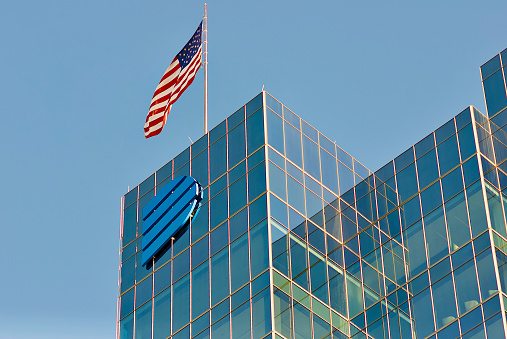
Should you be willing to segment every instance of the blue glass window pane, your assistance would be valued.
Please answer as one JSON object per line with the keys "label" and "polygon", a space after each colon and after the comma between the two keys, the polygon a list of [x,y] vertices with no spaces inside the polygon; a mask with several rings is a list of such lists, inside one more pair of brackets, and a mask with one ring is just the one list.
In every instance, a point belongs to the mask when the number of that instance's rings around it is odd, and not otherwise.
{"label": "blue glass window pane", "polygon": [[353,161],[352,157],[339,147],[336,147],[337,155],[337,159],[351,169],[353,168]]}
{"label": "blue glass window pane", "polygon": [[135,307],[137,308],[143,304],[151,298],[153,294],[153,282],[152,277],[154,276],[150,276],[136,285],[136,305]]}
{"label": "blue glass window pane", "polygon": [[354,185],[354,176],[352,170],[345,166],[340,162],[338,162],[339,185],[339,194],[343,194],[351,189]]}
{"label": "blue glass window pane", "polygon": [[127,292],[121,296],[121,303],[120,318],[122,318],[134,310],[134,289],[132,289]]}
{"label": "blue glass window pane", "polygon": [[124,247],[126,245],[136,238],[137,213],[137,204],[133,204],[124,211],[124,215],[123,234],[122,243]]}
{"label": "blue glass window pane", "polygon": [[270,190],[283,200],[286,201],[287,199],[286,195],[286,191],[285,172],[281,169],[269,161],[269,184]]}
{"label": "blue glass window pane", "polygon": [[134,285],[135,277],[135,264],[136,256],[134,256],[123,263],[122,262],[121,271],[121,292],[123,292],[127,290],[132,286]]}
{"label": "blue glass window pane", "polygon": [[470,221],[471,226],[472,230],[472,236],[475,237],[488,227],[485,211],[484,199],[483,196],[480,181],[471,186],[466,190],[467,194],[469,211]]}
{"label": "blue glass window pane", "polygon": [[154,272],[154,283],[155,285],[154,290],[154,294],[156,295],[163,290],[169,286],[170,286],[171,282],[171,268],[172,262],[170,262]]}
{"label": "blue glass window pane", "polygon": [[400,198],[400,202],[406,200],[416,193],[418,191],[416,178],[415,167],[413,163],[411,165],[397,174],[398,190]]}
{"label": "blue glass window pane", "polygon": [[[209,311],[208,311],[200,317],[192,322],[192,334],[194,335],[201,332],[205,329],[210,326],[210,319],[209,321],[210,316]],[[209,331],[205,331],[201,337],[201,335],[195,338],[205,338],[205,337],[209,338]]]}
{"label": "blue glass window pane", "polygon": [[411,277],[414,277],[421,272],[427,267],[426,260],[426,252],[422,227],[421,221],[409,228],[406,232],[407,242],[407,246],[409,250],[408,257],[410,271]]}
{"label": "blue glass window pane", "polygon": [[438,146],[437,145],[438,156],[440,167],[440,171],[441,175],[443,175],[456,166],[460,163],[458,150],[457,141],[456,137],[454,135],[448,139]]}
{"label": "blue glass window pane", "polygon": [[222,136],[218,141],[211,145],[209,149],[210,153],[210,182],[216,181],[215,180],[227,171],[227,159],[226,138]]}
{"label": "blue glass window pane", "polygon": [[251,116],[247,118],[247,148],[249,156],[252,153],[264,144],[264,131],[263,112],[264,111],[260,110]]}
{"label": "blue glass window pane", "polygon": [[231,130],[235,127],[241,122],[245,119],[245,107],[242,107],[238,110],[227,119],[228,130],[230,131]]}
{"label": "blue glass window pane", "polygon": [[501,308],[500,307],[500,303],[498,297],[494,297],[483,304],[483,306],[484,318],[487,319],[491,317],[493,315],[499,312]]}
{"label": "blue glass window pane", "polygon": [[133,330],[134,332],[133,323],[134,325],[133,313],[126,318],[120,321],[120,330],[119,336],[120,334],[120,339],[132,339],[134,335]]}
{"label": "blue glass window pane", "polygon": [[265,289],[263,292],[252,298],[252,311],[253,333],[253,338],[258,339],[262,338],[265,334],[269,333],[271,329],[271,306],[269,289]]}
{"label": "blue glass window pane", "polygon": [[335,158],[325,151],[321,150],[322,183],[326,186],[332,191],[337,194],[339,194],[338,187],[337,164]]}
{"label": "blue glass window pane", "polygon": [[300,167],[302,167],[302,156],[301,137],[301,133],[285,122],[284,126],[285,134],[285,153],[286,157]]}
{"label": "blue glass window pane", "polygon": [[461,153],[461,157],[462,161],[466,160],[468,158],[472,155],[476,153],[476,148],[472,125],[470,124],[458,132],[459,144]]}
{"label": "blue glass window pane", "polygon": [[460,314],[463,314],[476,306],[480,303],[480,298],[477,283],[477,277],[476,277],[474,261],[472,260],[455,270],[454,274],[458,306]]}
{"label": "blue glass window pane", "polygon": [[229,313],[230,307],[229,298],[227,298],[219,304],[214,307],[211,312],[212,314],[211,322],[213,323],[219,320],[220,319],[228,313]]}
{"label": "blue glass window pane", "polygon": [[490,250],[487,250],[480,254],[476,257],[480,288],[481,288],[481,295],[483,300],[487,299],[492,295],[497,292],[498,288],[496,282],[493,261],[492,256]]}
{"label": "blue glass window pane", "polygon": [[263,195],[250,204],[248,210],[249,208],[249,227],[251,228],[261,221],[267,217],[267,208],[266,195]]}
{"label": "blue glass window pane", "polygon": [[488,62],[481,66],[481,71],[482,79],[485,79],[495,72],[499,69],[501,68],[500,57],[501,56],[497,55],[496,56],[489,60]]}
{"label": "blue glass window pane", "polygon": [[135,332],[135,339],[151,339],[152,306],[150,302],[136,311]]}
{"label": "blue glass window pane", "polygon": [[401,208],[402,217],[403,217],[405,221],[405,225],[403,226],[407,227],[411,225],[417,221],[421,219],[421,208],[420,203],[419,196],[415,196],[415,197],[406,202]]}
{"label": "blue glass window pane", "polygon": [[291,262],[291,276],[293,280],[306,290],[309,290],[308,282],[307,261],[307,253],[306,248],[304,243],[300,241],[293,237],[292,236],[290,240]]}
{"label": "blue glass window pane", "polygon": [[292,313],[290,297],[278,289],[274,294],[274,310],[275,326],[275,330],[283,335],[287,338],[292,338]]}
{"label": "blue glass window pane", "polygon": [[228,183],[227,182],[227,176],[222,176],[222,177],[213,183],[209,188],[209,194],[210,198],[216,197],[215,196],[226,188]]}
{"label": "blue glass window pane", "polygon": [[342,239],[341,234],[342,234],[341,227],[341,222],[340,217],[338,213],[338,211],[331,207],[326,207],[325,211],[326,225],[326,231],[337,239],[340,240]]}
{"label": "blue glass window pane", "polygon": [[246,169],[246,161],[242,161],[241,163],[229,171],[229,183],[233,183],[236,181],[247,172]]}
{"label": "blue glass window pane", "polygon": [[246,106],[246,112],[247,116],[248,116],[262,107],[263,103],[263,94],[261,93],[247,103]]}
{"label": "blue glass window pane", "polygon": [[193,245],[192,248],[192,269],[198,266],[209,257],[209,247],[208,238],[206,235],[206,237],[202,239],[198,242]]}
{"label": "blue glass window pane", "polygon": [[200,266],[193,271],[192,272],[192,318],[196,318],[201,314],[209,309],[209,266],[208,262],[206,262]]}
{"label": "blue glass window pane", "polygon": [[250,234],[250,252],[251,270],[252,278],[255,277],[263,271],[268,267],[268,237],[267,222],[265,221],[251,229]]}
{"label": "blue glass window pane", "polygon": [[136,242],[132,242],[131,244],[123,248],[121,254],[122,262],[126,261],[128,259],[133,255],[136,253]]}
{"label": "blue glass window pane", "polygon": [[302,185],[288,175],[287,180],[288,202],[289,204],[302,214],[305,215],[305,208],[304,189]]}
{"label": "blue glass window pane", "polygon": [[305,136],[303,136],[303,144],[304,166],[304,170],[307,172],[319,181],[321,180],[320,175],[319,146],[313,142]]}
{"label": "blue glass window pane", "polygon": [[231,243],[231,289],[232,293],[249,281],[249,274],[248,251],[248,240],[247,233],[237,240]]}
{"label": "blue glass window pane", "polygon": [[453,288],[453,284],[451,275],[447,275],[446,277],[440,280],[433,285],[432,284],[433,298],[434,308],[435,312],[435,316],[437,328],[440,328],[446,325],[456,319],[456,307],[454,297]]}
{"label": "blue glass window pane", "polygon": [[430,291],[427,289],[419,294],[413,297],[413,301],[415,321],[417,325],[416,328],[417,337],[424,338],[434,331],[433,316],[433,311],[431,305]]}
{"label": "blue glass window pane", "polygon": [[190,338],[190,326],[187,326],[180,331],[172,336],[172,339],[185,339]]}
{"label": "blue glass window pane", "polygon": [[271,146],[282,154],[284,154],[284,148],[283,127],[283,119],[269,110],[267,110],[267,126],[268,142]]}
{"label": "blue glass window pane", "polygon": [[306,204],[307,214],[309,218],[320,226],[323,226],[322,214],[323,204],[322,199],[308,190],[306,190]]}
{"label": "blue glass window pane", "polygon": [[484,331],[483,325],[481,323],[481,325],[476,327],[472,330],[468,332],[461,337],[463,339],[482,339],[486,338]]}
{"label": "blue glass window pane", "polygon": [[137,186],[131,190],[126,194],[125,195],[125,205],[123,206],[127,207],[136,201],[137,201],[138,193],[138,186]]}
{"label": "blue glass window pane", "polygon": [[319,134],[320,146],[328,152],[334,157],[336,157],[336,148],[335,144],[323,135],[321,134]]}
{"label": "blue glass window pane", "polygon": [[505,337],[504,326],[503,327],[502,317],[500,313],[492,318],[486,321],[486,331],[489,339],[490,338],[500,338]]}
{"label": "blue glass window pane", "polygon": [[457,196],[445,204],[447,223],[451,248],[451,252],[459,248],[465,243],[470,240],[470,230],[468,222],[466,205],[465,198],[464,194],[462,193]]}
{"label": "blue glass window pane", "polygon": [[295,334],[294,339],[306,339],[311,338],[311,330],[310,311],[300,304],[294,301],[293,312],[294,310],[294,330]]}
{"label": "blue glass window pane", "polygon": [[444,201],[448,200],[464,189],[463,185],[463,181],[460,166],[442,178],[442,187],[443,191]]}
{"label": "blue glass window pane", "polygon": [[184,275],[188,273],[190,269],[190,252],[188,249],[173,259],[173,281],[175,281],[179,279]]}
{"label": "blue glass window pane", "polygon": [[242,208],[247,205],[247,189],[246,176],[244,176],[229,186],[229,195],[232,199],[229,199],[229,214],[232,215]]}
{"label": "blue glass window pane", "polygon": [[174,163],[174,169],[176,170],[180,168],[185,164],[189,162],[190,158],[190,147],[183,151],[177,156],[175,157],[173,161]]}
{"label": "blue glass window pane", "polygon": [[243,339],[251,339],[250,318],[250,303],[244,303],[244,304],[232,312],[231,315],[232,338]]}
{"label": "blue glass window pane", "polygon": [[228,248],[225,248],[217,254],[211,258],[211,296],[212,306],[216,304],[223,299],[229,294],[229,267]]}
{"label": "blue glass window pane", "polygon": [[271,95],[267,94],[265,97],[266,102],[266,106],[270,108],[279,115],[282,116],[282,104],[272,97]]}
{"label": "blue glass window pane", "polygon": [[173,306],[172,311],[173,333],[177,331],[189,322],[190,318],[190,306],[189,302],[190,296],[190,283],[189,274],[173,285]]}
{"label": "blue glass window pane", "polygon": [[139,197],[141,197],[154,188],[155,182],[155,176],[153,173],[152,175],[143,181],[139,186]]}
{"label": "blue glass window pane", "polygon": [[227,222],[221,225],[210,233],[210,255],[212,256],[228,244],[228,226]]}
{"label": "blue glass window pane", "polygon": [[422,205],[423,215],[426,215],[437,207],[442,204],[441,192],[440,188],[440,184],[438,181],[432,185],[425,190],[421,192],[421,201]]}
{"label": "blue glass window pane", "polygon": [[466,332],[478,325],[483,321],[481,310],[480,308],[476,308],[476,309],[471,312],[470,312],[463,316],[460,320],[462,332]]}
{"label": "blue glass window pane", "polygon": [[214,228],[225,220],[226,220],[228,216],[228,212],[227,207],[228,207],[227,200],[227,190],[225,190],[210,200],[210,229]]}
{"label": "blue glass window pane", "polygon": [[417,160],[417,164],[419,180],[420,189],[423,189],[439,177],[435,150],[433,149],[422,157]]}
{"label": "blue glass window pane", "polygon": [[414,147],[416,155],[416,158],[420,158],[422,156],[430,150],[435,147],[434,135],[432,133],[417,143]]}
{"label": "blue glass window pane", "polygon": [[428,215],[424,219],[425,232],[426,236],[426,241],[428,253],[429,265],[433,264],[444,257],[449,253],[446,234],[444,217],[442,208],[438,208],[438,209]]}
{"label": "blue glass window pane", "polygon": [[154,339],[164,339],[168,337],[171,333],[170,329],[171,309],[171,289],[168,289],[162,293],[154,299]]}
{"label": "blue glass window pane", "polygon": [[228,165],[230,169],[231,168],[241,161],[246,157],[246,148],[245,131],[244,122],[229,132],[228,137],[228,153],[229,161]]}
{"label": "blue glass window pane", "polygon": [[261,194],[266,191],[266,169],[263,161],[261,164],[251,170],[248,174],[248,187],[249,191],[248,193],[249,201],[251,201]]}
{"label": "blue glass window pane", "polygon": [[328,298],[327,275],[327,269],[325,261],[322,260],[310,253],[310,265],[311,287],[313,295],[318,298],[322,301],[327,304],[329,303]]}
{"label": "blue glass window pane", "polygon": [[350,317],[353,317],[359,313],[363,310],[363,299],[361,283],[355,279],[348,275],[346,276],[347,286],[347,291],[349,307],[349,313]]}
{"label": "blue glass window pane", "polygon": [[325,240],[325,235],[323,231],[323,230],[318,227],[317,227],[311,223],[308,223],[308,240],[309,244],[322,253],[326,253]]}
{"label": "blue glass window pane", "polygon": [[281,272],[286,276],[289,276],[289,259],[288,254],[289,252],[288,233],[287,229],[286,229],[273,220],[271,222],[272,247],[273,263],[273,267],[274,267]]}
{"label": "blue glass window pane", "polygon": [[203,188],[207,186],[208,184],[208,152],[206,151],[201,153],[194,158],[192,160],[192,177],[193,177],[200,183]]}
{"label": "blue glass window pane", "polygon": [[489,116],[492,116],[502,109],[507,106],[507,102],[506,91],[502,71],[498,71],[487,79],[483,81],[483,85],[486,101],[487,110]]}
{"label": "blue glass window pane", "polygon": [[474,257],[473,256],[472,244],[470,243],[468,244],[452,254],[452,258],[453,268],[455,269],[457,268],[470,259]]}
{"label": "blue glass window pane", "polygon": [[283,115],[284,119],[285,120],[295,127],[299,130],[300,130],[300,118],[287,108],[288,107],[283,106],[284,116]]}
{"label": "blue glass window pane", "polygon": [[333,309],[342,315],[347,316],[347,300],[345,290],[345,286],[344,275],[339,271],[332,266],[328,266],[329,281],[330,295],[330,304]]}
{"label": "blue glass window pane", "polygon": [[209,231],[209,204],[204,204],[200,209],[198,214],[192,218],[191,222],[192,232],[192,242],[193,242],[201,237]]}
{"label": "blue glass window pane", "polygon": [[301,120],[302,131],[305,135],[316,143],[318,144],[318,131],[316,130],[311,126],[303,120]]}
{"label": "blue glass window pane", "polygon": [[399,172],[413,162],[414,162],[414,152],[412,147],[408,149],[394,160],[395,164],[396,172]]}
{"label": "blue glass window pane", "polygon": [[230,240],[233,241],[239,237],[241,235],[248,230],[248,218],[247,209],[245,208],[231,218],[229,222],[230,226]]}
{"label": "blue glass window pane", "polygon": [[455,130],[454,119],[452,119],[446,123],[439,128],[435,131],[435,136],[437,145],[439,144],[456,132]]}
{"label": "blue glass window pane", "polygon": [[194,143],[191,145],[191,149],[192,157],[194,157],[208,147],[208,134],[207,134],[203,136]]}
{"label": "blue glass window pane", "polygon": [[287,227],[288,223],[287,209],[287,205],[276,197],[272,195],[271,196],[270,201],[270,205],[271,217],[275,219],[280,223],[286,227]]}

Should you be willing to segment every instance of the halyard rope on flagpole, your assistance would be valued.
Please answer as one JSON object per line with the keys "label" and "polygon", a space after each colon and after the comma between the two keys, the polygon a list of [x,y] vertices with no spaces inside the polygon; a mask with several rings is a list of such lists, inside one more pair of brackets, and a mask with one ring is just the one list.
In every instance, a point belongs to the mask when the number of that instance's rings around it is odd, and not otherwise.
{"label": "halyard rope on flagpole", "polygon": [[204,7],[204,16],[203,20],[204,30],[204,134],[208,134],[208,72],[207,68],[208,64],[207,38],[207,5],[205,2]]}

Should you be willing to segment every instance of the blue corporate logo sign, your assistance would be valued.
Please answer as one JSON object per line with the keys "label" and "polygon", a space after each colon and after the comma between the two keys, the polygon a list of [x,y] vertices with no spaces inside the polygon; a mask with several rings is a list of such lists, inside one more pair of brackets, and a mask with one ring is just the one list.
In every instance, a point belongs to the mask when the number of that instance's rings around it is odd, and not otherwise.
{"label": "blue corporate logo sign", "polygon": [[199,209],[202,198],[202,187],[195,179],[189,176],[182,176],[173,180],[164,186],[150,202],[143,208],[142,245],[142,265],[145,266],[157,255],[178,231],[184,226],[191,217],[196,215]]}

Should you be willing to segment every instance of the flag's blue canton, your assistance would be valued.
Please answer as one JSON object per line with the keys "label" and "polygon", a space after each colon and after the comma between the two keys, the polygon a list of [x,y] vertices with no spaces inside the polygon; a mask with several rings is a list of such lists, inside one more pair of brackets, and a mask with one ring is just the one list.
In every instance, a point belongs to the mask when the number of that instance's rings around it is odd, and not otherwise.
{"label": "flag's blue canton", "polygon": [[189,41],[182,50],[178,53],[177,57],[179,61],[180,65],[182,69],[186,67],[190,62],[192,58],[197,52],[201,45],[202,29],[202,21],[192,38]]}

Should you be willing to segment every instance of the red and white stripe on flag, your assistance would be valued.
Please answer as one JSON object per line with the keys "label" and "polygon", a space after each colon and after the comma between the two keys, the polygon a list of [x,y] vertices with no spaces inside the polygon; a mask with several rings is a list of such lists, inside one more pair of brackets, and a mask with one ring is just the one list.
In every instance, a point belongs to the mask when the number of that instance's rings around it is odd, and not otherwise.
{"label": "red and white stripe on flag", "polygon": [[193,37],[174,59],[165,72],[154,93],[144,127],[145,137],[148,138],[159,134],[162,130],[166,122],[167,117],[173,104],[193,81],[197,72],[201,65],[202,48],[201,39],[201,23]]}

